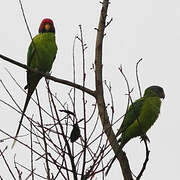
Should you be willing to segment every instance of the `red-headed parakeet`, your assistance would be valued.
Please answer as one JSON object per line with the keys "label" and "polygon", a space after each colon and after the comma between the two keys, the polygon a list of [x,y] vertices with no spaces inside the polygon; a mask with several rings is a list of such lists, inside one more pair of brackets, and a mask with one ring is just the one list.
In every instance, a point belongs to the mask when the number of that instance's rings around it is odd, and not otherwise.
{"label": "red-headed parakeet", "polygon": [[[46,18],[42,20],[42,21],[39,28],[39,34],[34,37],[29,47],[27,55],[27,64],[30,68],[35,69],[39,70],[38,71],[46,73],[46,72],[50,72],[51,68],[56,56],[57,50],[57,48],[55,40],[55,28],[52,20],[47,18]],[[16,139],[20,130],[23,118],[24,115],[31,97],[38,83],[42,77],[41,75],[33,72],[27,71],[27,84],[24,89],[27,89],[27,95],[26,99],[19,124],[15,137],[15,138]],[[13,147],[16,141],[16,140],[14,140],[12,147]]]}
{"label": "red-headed parakeet", "polygon": [[[131,139],[138,136],[144,136],[157,119],[159,115],[160,111],[161,103],[161,98],[165,98],[165,94],[163,88],[159,86],[150,86],[145,90],[144,95],[143,97],[137,100],[133,103],[132,103],[128,109],[124,119],[116,136],[119,136],[121,133],[121,136],[119,140],[120,144],[120,147],[123,148],[126,143]],[[115,156],[108,168],[107,172],[108,172],[112,164],[116,158]]]}

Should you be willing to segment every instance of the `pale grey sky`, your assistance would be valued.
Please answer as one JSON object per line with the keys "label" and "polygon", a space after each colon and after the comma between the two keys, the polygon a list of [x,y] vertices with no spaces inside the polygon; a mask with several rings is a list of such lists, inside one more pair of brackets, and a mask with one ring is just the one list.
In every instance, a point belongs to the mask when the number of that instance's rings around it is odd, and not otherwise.
{"label": "pale grey sky", "polygon": [[[178,115],[179,109],[179,98],[180,86],[178,81],[179,77],[180,41],[180,2],[177,0],[170,1],[166,0],[131,0],[125,1],[121,0],[117,1],[112,0],[108,12],[108,19],[113,18],[112,22],[106,30],[106,35],[104,41],[104,52],[103,57],[104,79],[111,81],[115,102],[115,111],[122,115],[126,105],[126,92],[124,80],[118,71],[118,67],[122,64],[131,86],[135,88],[133,95],[134,99],[138,98],[138,91],[135,76],[135,66],[137,61],[143,57],[139,70],[141,83],[143,89],[151,85],[159,85],[164,88],[166,96],[162,103],[162,107],[160,116],[156,123],[148,133],[151,140],[150,146],[150,159],[146,170],[143,176],[142,180],[163,179],[179,179],[179,166],[180,156],[179,129],[180,123]],[[38,0],[22,1],[30,28],[33,36],[37,34],[39,25],[44,16],[52,18],[55,24],[58,49],[57,57],[52,70],[54,76],[71,80],[72,76],[71,66],[72,62],[72,47],[74,36],[79,33],[78,25],[81,24],[84,32],[84,38],[88,46],[86,51],[88,87],[94,88],[93,77],[93,72],[89,70],[94,60],[94,52],[96,33],[95,27],[97,27],[101,5],[98,0],[89,0],[65,1],[55,0],[51,1]],[[0,53],[19,61],[26,64],[26,56],[28,47],[31,41],[24,22],[18,1],[7,0],[1,2],[0,13],[1,20],[0,37]],[[23,87],[26,83],[26,75],[25,70],[19,68],[0,59],[1,80],[3,80],[22,108],[24,104],[25,95],[18,89],[4,69],[5,66],[14,76]],[[137,137],[125,147],[133,172],[137,174],[144,160],[144,146]],[[0,104],[1,124],[1,129],[13,135],[17,127],[20,115],[2,104]],[[121,176],[121,172],[117,172],[118,162],[115,163],[107,178],[110,180]],[[12,103],[0,84],[0,98]],[[18,148],[17,157],[21,150],[21,146],[17,145],[16,149],[7,151],[9,159],[13,157],[13,152],[14,154]],[[64,85],[58,85],[57,91],[64,92]],[[76,59],[78,64],[80,54],[78,47],[76,53]],[[33,103],[30,103],[27,112],[32,112]],[[1,148],[8,144],[10,146],[12,142],[0,143]],[[4,176],[5,172],[0,171],[0,175]],[[5,137],[0,133],[0,139]]]}

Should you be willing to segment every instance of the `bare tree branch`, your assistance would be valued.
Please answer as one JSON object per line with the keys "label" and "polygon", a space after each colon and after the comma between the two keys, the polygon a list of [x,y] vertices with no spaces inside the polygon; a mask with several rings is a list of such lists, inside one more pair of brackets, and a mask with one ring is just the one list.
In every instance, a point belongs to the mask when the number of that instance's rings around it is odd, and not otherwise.
{"label": "bare tree branch", "polygon": [[149,154],[150,152],[147,145],[147,141],[144,140],[144,142],[146,150],[146,157],[141,170],[139,174],[136,179],[136,180],[140,180],[140,179],[142,176],[144,171],[145,171],[147,163],[149,159]]}
{"label": "bare tree branch", "polygon": [[103,87],[102,66],[102,50],[104,35],[105,28],[106,26],[106,22],[107,12],[109,4],[109,0],[103,0],[102,5],[102,6],[97,33],[96,43],[95,58],[95,75],[96,87],[96,91],[98,95],[96,98],[98,106],[99,112],[100,118],[101,116],[101,122],[104,130],[110,143],[112,148],[118,159],[120,163],[123,174],[125,180],[133,180],[129,164],[126,155],[120,148],[117,141],[114,133],[112,129],[106,108],[104,97]]}
{"label": "bare tree branch", "polygon": [[3,149],[3,153],[0,149],[0,157],[1,155],[3,159],[7,167],[7,168],[11,175],[14,180],[16,180],[16,179],[7,161],[4,155],[4,153],[7,149],[7,145],[4,150]]}
{"label": "bare tree branch", "polygon": [[55,82],[56,82],[67,85],[73,87],[74,87],[84,92],[85,92],[90,95],[94,97],[96,96],[96,92],[80,85],[78,84],[73,83],[69,81],[61,79],[54,77],[49,74],[41,72],[37,70],[35,70],[29,67],[28,66],[18,62],[1,54],[0,53],[0,58],[13,64],[28,70],[28,71],[40,74],[42,76]]}
{"label": "bare tree branch", "polygon": [[136,77],[139,90],[140,96],[141,98],[142,96],[142,95],[140,83],[138,73],[138,66],[141,61],[142,61],[142,57],[136,64]]}

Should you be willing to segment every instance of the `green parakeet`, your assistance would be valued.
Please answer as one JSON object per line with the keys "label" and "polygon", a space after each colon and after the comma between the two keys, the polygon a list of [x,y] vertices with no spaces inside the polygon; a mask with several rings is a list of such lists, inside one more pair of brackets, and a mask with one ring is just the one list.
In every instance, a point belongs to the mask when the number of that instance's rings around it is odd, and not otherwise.
{"label": "green parakeet", "polygon": [[[158,118],[160,112],[161,102],[160,98],[165,98],[165,94],[163,88],[159,86],[149,86],[145,91],[143,97],[137,100],[132,104],[130,106],[128,109],[124,119],[116,135],[117,136],[121,135],[120,139],[119,140],[121,149],[122,148],[123,148],[126,143],[131,139],[138,136],[142,136],[146,134],[146,133]],[[115,156],[108,168],[108,172],[112,164],[116,158]]]}
{"label": "green parakeet", "polygon": [[[29,47],[27,55],[27,64],[30,68],[35,69],[36,69],[41,72],[45,73],[50,71],[53,63],[55,59],[57,51],[57,48],[55,40],[55,30],[53,22],[51,19],[46,18],[42,20],[42,21],[39,28],[39,34],[34,37]],[[31,72],[27,71],[27,84],[24,89],[27,89],[27,95],[23,110],[17,131],[15,137],[16,139],[19,133],[23,118],[24,115],[31,97],[38,83],[42,77],[42,76],[36,73]],[[12,146],[13,147],[16,141],[15,139]]]}

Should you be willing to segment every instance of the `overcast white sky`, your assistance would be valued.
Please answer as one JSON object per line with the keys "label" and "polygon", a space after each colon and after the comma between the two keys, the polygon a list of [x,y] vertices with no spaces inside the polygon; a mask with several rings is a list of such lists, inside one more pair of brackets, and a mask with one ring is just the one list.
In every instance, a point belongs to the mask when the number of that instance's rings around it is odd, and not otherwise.
{"label": "overcast white sky", "polygon": [[[159,85],[163,87],[165,91],[166,97],[163,101],[160,117],[148,134],[151,140],[150,146],[150,159],[146,170],[143,176],[142,180],[163,179],[177,179],[180,177],[179,172],[180,151],[179,130],[180,123],[179,118],[179,95],[180,90],[179,75],[180,43],[180,2],[177,0],[167,1],[169,0],[116,0],[112,0],[108,12],[108,19],[113,18],[113,21],[107,29],[104,44],[103,64],[104,72],[104,79],[111,81],[113,92],[115,97],[116,113],[120,108],[121,115],[126,105],[126,98],[124,95],[126,92],[124,81],[119,72],[118,68],[122,63],[124,71],[129,79],[130,85],[135,88],[133,97],[138,99],[138,91],[135,76],[135,66],[137,61],[143,57],[139,70],[141,83],[143,90],[150,85]],[[95,27],[97,27],[101,6],[98,0],[83,0],[69,1],[51,0],[53,1],[35,0],[27,1],[23,0],[23,4],[28,22],[33,36],[37,34],[38,28],[41,21],[44,17],[48,17],[52,18],[55,24],[58,49],[57,57],[52,70],[54,76],[64,79],[72,80],[71,62],[72,64],[72,47],[74,36],[79,32],[78,25],[81,24],[84,31],[84,38],[88,46],[86,53],[88,79],[87,86],[92,88],[94,87],[93,76],[93,72],[89,70],[94,60],[94,51],[96,34]],[[30,43],[30,39],[23,19],[18,0],[7,0],[1,2],[0,11],[1,22],[0,23],[0,54],[6,55],[15,59],[22,63],[26,63],[26,56],[28,47]],[[0,59],[1,80],[3,80],[18,102],[23,107],[25,96],[15,85],[3,67],[7,67],[23,87],[26,83],[26,75],[25,71]],[[130,141],[125,149],[127,153],[133,172],[137,173],[144,159],[144,145],[139,143],[138,139]],[[17,127],[20,115],[2,104],[0,104],[1,124],[1,129],[13,135]],[[117,170],[118,163],[116,162],[107,178],[109,180],[122,176]],[[9,102],[10,100],[0,84],[0,98]],[[0,143],[0,148],[10,144],[13,142]],[[9,149],[8,152],[10,157],[16,150]],[[63,92],[64,85],[58,85],[59,91]],[[78,62],[80,52],[77,47],[76,56]],[[30,105],[27,112],[32,111],[32,106]],[[0,175],[4,177],[4,173],[1,168]],[[0,140],[5,135],[0,134]]]}

